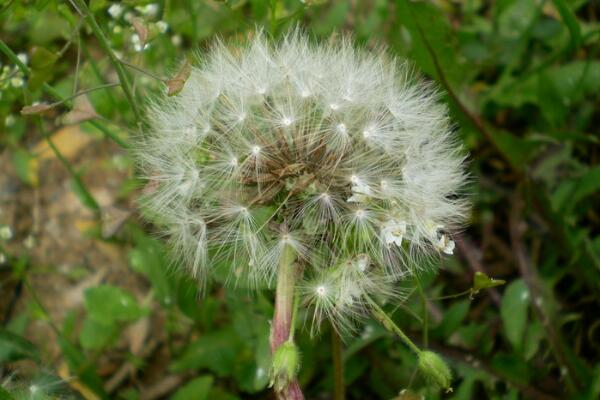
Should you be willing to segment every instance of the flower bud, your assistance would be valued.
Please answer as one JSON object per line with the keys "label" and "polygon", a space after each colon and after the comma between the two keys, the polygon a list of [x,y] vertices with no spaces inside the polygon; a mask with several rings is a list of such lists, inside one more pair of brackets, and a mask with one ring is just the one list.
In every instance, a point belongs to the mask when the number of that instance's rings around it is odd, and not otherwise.
{"label": "flower bud", "polygon": [[437,389],[446,389],[447,391],[451,390],[452,373],[450,369],[442,358],[436,353],[429,351],[422,351],[419,355],[418,364],[418,368],[421,373],[429,384],[433,386]]}
{"label": "flower bud", "polygon": [[275,391],[279,392],[288,386],[289,383],[295,379],[300,365],[300,354],[297,347],[293,341],[288,340],[278,347],[274,354],[270,374],[270,387],[274,387]]}

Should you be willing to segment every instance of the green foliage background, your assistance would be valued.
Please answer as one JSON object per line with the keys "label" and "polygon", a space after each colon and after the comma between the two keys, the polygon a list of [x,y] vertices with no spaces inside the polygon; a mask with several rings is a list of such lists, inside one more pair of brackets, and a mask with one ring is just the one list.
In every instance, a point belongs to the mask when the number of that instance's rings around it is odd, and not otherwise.
{"label": "green foliage background", "polygon": [[[395,321],[419,343],[444,355],[455,375],[452,393],[434,393],[415,373],[416,358],[374,322],[345,343],[343,356],[348,399],[410,399],[418,393],[432,399],[596,399],[600,394],[600,164],[600,119],[599,2],[580,0],[349,1],[247,0],[225,1],[122,1],[123,14],[116,18],[109,13],[110,1],[5,0],[0,7],[0,152],[20,177],[18,191],[33,191],[40,183],[32,166],[38,156],[33,145],[44,140],[53,145],[51,133],[62,126],[73,100],[21,114],[23,107],[70,98],[76,80],[81,91],[125,79],[129,84],[92,91],[87,95],[99,117],[80,124],[85,133],[109,145],[128,168],[128,178],[122,182],[120,203],[130,205],[138,186],[127,150],[128,137],[138,132],[136,110],[142,113],[147,98],[167,87],[138,68],[157,76],[174,76],[183,59],[201,52],[216,36],[243,38],[258,25],[277,36],[296,23],[321,40],[336,32],[349,32],[365,47],[386,46],[390,52],[408,60],[443,89],[458,132],[468,150],[474,208],[470,227],[457,238],[457,256],[447,259],[439,274],[419,277],[422,293],[412,291],[403,306],[390,310]],[[32,385],[57,398],[148,398],[148,388],[165,377],[177,382],[162,397],[177,399],[259,399],[272,397],[267,387],[270,361],[268,338],[273,294],[250,295],[243,288],[222,290],[218,284],[199,300],[194,283],[172,271],[162,245],[134,213],[108,239],[95,227],[85,234],[90,240],[107,242],[124,249],[132,273],[142,278],[143,301],[118,281],[105,282],[85,290],[83,310],[67,310],[65,319],[53,320],[31,283],[39,274],[62,274],[58,266],[32,263],[26,246],[17,246],[29,236],[12,226],[0,225],[0,300],[3,322],[0,335],[0,399],[37,398]],[[312,342],[305,331],[298,337],[302,355],[301,382],[308,399],[331,399],[333,370],[328,329]],[[159,342],[152,351],[133,354],[123,344],[126,329],[136,322],[159,316],[164,332],[149,332]],[[54,148],[71,177],[71,189],[100,222],[103,209],[85,185],[88,168],[73,165]],[[34,324],[49,326],[59,354],[47,354],[45,344],[28,341],[28,333]],[[472,290],[476,270],[507,281],[507,285],[478,291]],[[118,365],[131,366],[126,379],[109,391],[106,384]],[[148,47],[138,52],[131,39],[137,29],[126,14],[136,17],[138,33],[148,33]],[[136,68],[111,60],[109,50]],[[0,208],[11,198],[0,192]],[[28,54],[25,64],[16,55]]]}

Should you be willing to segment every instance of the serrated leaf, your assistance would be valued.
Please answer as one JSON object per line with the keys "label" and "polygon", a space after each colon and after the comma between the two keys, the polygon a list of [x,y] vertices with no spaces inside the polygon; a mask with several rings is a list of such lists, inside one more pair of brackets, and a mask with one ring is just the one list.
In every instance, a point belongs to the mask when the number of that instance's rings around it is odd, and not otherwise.
{"label": "serrated leaf", "polygon": [[518,279],[509,284],[506,289],[502,298],[500,311],[503,323],[503,327],[507,338],[514,347],[519,350],[523,348],[523,337],[526,328],[528,313],[528,309],[530,302],[530,294],[526,285],[522,279]]}
{"label": "serrated leaf", "polygon": [[192,67],[190,61],[186,60],[176,75],[172,78],[166,81],[167,89],[168,89],[167,94],[169,96],[173,96],[179,93],[183,88],[189,77],[191,73]]}

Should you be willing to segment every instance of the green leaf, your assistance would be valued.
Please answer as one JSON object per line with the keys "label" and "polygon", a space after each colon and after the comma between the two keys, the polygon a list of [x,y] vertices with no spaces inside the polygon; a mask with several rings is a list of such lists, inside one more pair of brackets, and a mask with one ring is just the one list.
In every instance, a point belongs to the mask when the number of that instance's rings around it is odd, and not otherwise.
{"label": "green leaf", "polygon": [[447,338],[459,328],[462,322],[465,318],[469,310],[470,304],[470,300],[464,300],[458,301],[451,305],[444,314],[443,320],[440,325],[436,329],[440,334],[441,337]]}
{"label": "green leaf", "polygon": [[34,186],[37,185],[37,169],[36,158],[27,152],[21,149],[16,149],[12,156],[12,161],[18,176],[24,183]]}
{"label": "green leaf", "polygon": [[530,302],[530,295],[527,287],[522,279],[518,279],[509,284],[506,289],[502,298],[501,305],[501,315],[504,326],[504,330],[507,338],[514,347],[519,350],[523,348],[523,337],[525,332],[527,320],[528,309]]}
{"label": "green leaf", "polygon": [[[147,277],[150,281],[157,297],[162,304],[166,306],[173,304],[175,300],[177,283],[175,274],[168,267],[168,261],[163,244],[159,241],[150,237],[138,227],[131,228],[135,243],[135,247],[129,254],[129,262],[133,270]],[[194,295],[194,292],[190,293],[188,290],[188,296]]]}
{"label": "green leaf", "polygon": [[534,153],[534,152],[540,148],[539,144],[534,141],[530,141],[519,137],[509,132],[497,129],[493,129],[493,140],[500,150],[509,160],[512,166],[520,169],[524,166]]}
{"label": "green leaf", "polygon": [[14,398],[10,393],[0,386],[0,400],[14,400]]}
{"label": "green leaf", "polygon": [[204,400],[209,398],[208,396],[213,384],[213,377],[208,375],[195,378],[188,382],[182,387],[175,392],[171,398],[171,400],[186,400],[190,399],[199,400]]}
{"label": "green leaf", "polygon": [[0,365],[5,362],[10,362],[25,359],[29,359],[35,361],[39,361],[39,354],[34,344],[26,339],[7,330],[2,329],[0,332]]}
{"label": "green leaf", "polygon": [[476,293],[483,289],[491,288],[503,285],[507,282],[504,280],[497,280],[489,277],[483,273],[478,271],[474,274],[472,292]]}
{"label": "green leaf", "polygon": [[538,4],[533,0],[517,0],[511,2],[507,7],[503,9],[499,16],[497,21],[499,34],[504,38],[516,40],[522,37],[529,28],[532,22],[536,18],[538,11]]}
{"label": "green leaf", "polygon": [[116,324],[97,321],[96,319],[90,318],[85,318],[80,334],[80,342],[82,347],[86,349],[101,349],[112,343],[116,338],[118,330]]}
{"label": "green leaf", "polygon": [[563,181],[552,195],[551,199],[553,210],[566,214],[571,213],[579,202],[596,193],[600,190],[600,166],[589,169],[582,175],[580,177]]}
{"label": "green leaf", "polygon": [[102,381],[96,372],[96,365],[93,363],[89,363],[85,355],[75,346],[62,336],[57,339],[61,350],[62,356],[66,361],[70,371],[78,376],[82,383],[83,383],[104,399],[108,398],[104,391]]}
{"label": "green leaf", "polygon": [[542,340],[545,336],[545,331],[543,325],[539,321],[535,320],[527,326],[526,332],[524,338],[523,351],[523,355],[526,360],[530,360],[535,356],[539,349]]}
{"label": "green leaf", "polygon": [[529,368],[522,358],[515,355],[511,355],[499,353],[492,358],[491,365],[501,376],[505,376],[512,381],[526,384],[530,377],[531,373]]}
{"label": "green leaf", "polygon": [[80,201],[84,206],[91,210],[96,211],[100,210],[100,206],[95,199],[89,192],[83,183],[77,175],[76,175],[71,178],[71,187],[74,193]]}
{"label": "green leaf", "polygon": [[30,65],[33,70],[38,70],[47,69],[51,67],[55,64],[58,59],[58,55],[55,53],[43,47],[36,46],[32,50],[32,52]]}
{"label": "green leaf", "polygon": [[137,304],[136,300],[131,294],[120,288],[107,285],[102,285],[85,290],[85,306],[89,317],[99,322],[109,325],[116,322],[129,322],[134,321],[146,314],[147,310]]}
{"label": "green leaf", "polygon": [[570,40],[568,50],[572,52],[573,51],[578,48],[581,41],[581,30],[578,22],[576,17],[572,11],[567,3],[563,0],[552,0],[557,9],[560,14],[562,19],[570,33]]}
{"label": "green leaf", "polygon": [[219,376],[226,376],[231,375],[235,365],[237,355],[242,347],[238,336],[232,328],[227,329],[223,329],[205,334],[190,344],[176,360],[171,365],[170,369],[175,372],[181,372],[189,370],[196,370],[204,368],[214,372]]}
{"label": "green leaf", "polygon": [[456,88],[461,85],[469,69],[460,63],[455,50],[457,37],[453,32],[447,17],[440,8],[430,2],[415,2],[407,0],[400,0],[395,3],[397,7],[396,16],[402,28],[406,30],[409,37],[405,41],[395,45],[401,54],[408,49],[408,54],[425,73],[439,80],[434,61],[423,37],[424,36],[439,63],[442,70],[451,87]]}

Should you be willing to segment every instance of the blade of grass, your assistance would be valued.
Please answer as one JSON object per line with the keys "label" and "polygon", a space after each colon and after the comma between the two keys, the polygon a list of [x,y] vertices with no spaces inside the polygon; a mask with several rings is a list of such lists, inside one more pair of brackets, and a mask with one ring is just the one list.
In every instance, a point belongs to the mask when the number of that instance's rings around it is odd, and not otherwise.
{"label": "blade of grass", "polygon": [[108,56],[116,71],[123,90],[131,106],[138,123],[142,122],[142,116],[137,104],[128,76],[123,66],[113,51],[109,43],[107,38],[90,10],[84,0],[72,0],[73,4],[76,5],[77,11],[81,12],[83,16],[87,21],[94,35],[105,52]]}

